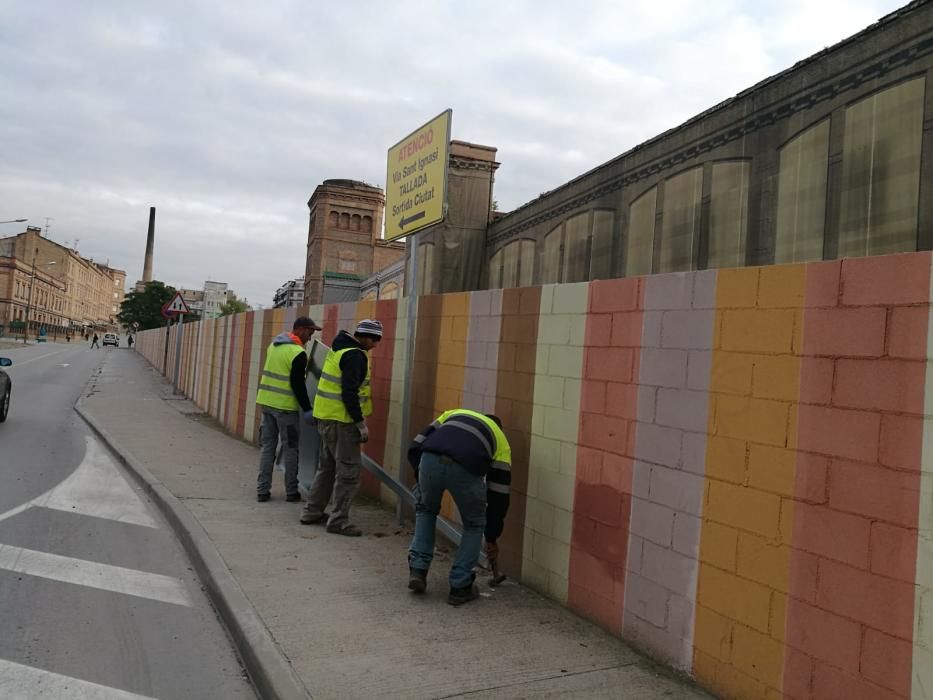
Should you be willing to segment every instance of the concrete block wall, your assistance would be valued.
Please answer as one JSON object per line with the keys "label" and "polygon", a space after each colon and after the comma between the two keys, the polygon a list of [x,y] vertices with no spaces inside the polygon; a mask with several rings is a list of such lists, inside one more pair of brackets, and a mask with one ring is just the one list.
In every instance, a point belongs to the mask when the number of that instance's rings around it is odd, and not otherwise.
{"label": "concrete block wall", "polygon": [[[513,450],[513,497],[501,544],[504,570],[727,698],[933,698],[933,417],[930,253],[853,260],[714,271],[426,297],[417,300],[410,404],[403,404],[407,347],[407,301],[362,302],[300,310],[324,321],[323,342],[366,316],[382,319],[387,337],[372,356],[375,403],[368,454],[410,481],[402,452],[410,437],[444,410],[459,405],[500,415]],[[299,311],[268,310],[186,327],[182,367],[185,391],[238,436],[255,440],[255,389],[267,344]],[[137,349],[161,370],[165,329],[138,334]],[[372,480],[366,490],[393,500]],[[445,514],[456,520],[454,504],[445,502]]]}

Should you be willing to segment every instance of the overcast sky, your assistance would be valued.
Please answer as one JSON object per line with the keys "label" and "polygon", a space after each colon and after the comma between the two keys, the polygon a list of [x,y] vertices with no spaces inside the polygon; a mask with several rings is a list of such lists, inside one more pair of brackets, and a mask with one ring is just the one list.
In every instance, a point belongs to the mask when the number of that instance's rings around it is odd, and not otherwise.
{"label": "overcast sky", "polygon": [[[176,286],[200,288],[206,278],[224,281],[253,304],[268,306],[279,283],[304,273],[309,195],[324,178],[353,178],[384,186],[386,148],[447,107],[453,108],[453,137],[499,148],[495,197],[503,211],[516,207],[807,56],[858,31],[905,3],[888,0],[708,0],[702,4],[687,0],[451,2],[413,3],[266,0],[262,3],[163,0],[159,2],[0,0],[0,220],[28,217],[30,225],[46,226],[55,241],[77,243],[81,254],[126,270],[130,285],[141,276],[149,205],[158,207],[154,276]],[[0,225],[0,236],[18,232],[15,225]]]}

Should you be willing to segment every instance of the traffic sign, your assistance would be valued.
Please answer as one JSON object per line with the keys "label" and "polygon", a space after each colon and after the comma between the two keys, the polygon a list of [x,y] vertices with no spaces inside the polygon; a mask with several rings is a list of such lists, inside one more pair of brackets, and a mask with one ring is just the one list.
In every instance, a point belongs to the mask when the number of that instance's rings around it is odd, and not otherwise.
{"label": "traffic sign", "polygon": [[386,191],[385,240],[392,240],[405,236],[443,221],[446,211],[447,177],[452,110],[448,109],[388,149]]}
{"label": "traffic sign", "polygon": [[172,299],[165,307],[165,310],[174,314],[186,314],[191,312],[180,293],[176,292],[175,296]]}

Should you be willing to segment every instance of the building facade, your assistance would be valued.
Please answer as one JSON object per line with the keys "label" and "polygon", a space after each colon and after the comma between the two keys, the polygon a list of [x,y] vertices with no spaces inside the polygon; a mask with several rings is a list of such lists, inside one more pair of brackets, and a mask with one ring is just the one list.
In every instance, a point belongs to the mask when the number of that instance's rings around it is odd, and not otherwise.
{"label": "building facade", "polygon": [[714,107],[704,113],[549,192],[490,224],[486,237],[486,264],[481,287],[510,287],[704,269],[807,261],[924,250],[933,245],[933,3],[914,2],[871,27]]}
{"label": "building facade", "polygon": [[203,318],[204,304],[204,291],[202,290],[179,288],[178,291],[190,310],[191,315],[199,319]]}
{"label": "building facade", "polygon": [[11,323],[28,321],[30,334],[37,333],[43,328],[51,335],[89,331],[117,330],[116,317],[123,303],[126,280],[125,272],[82,257],[77,251],[43,237],[39,228],[30,227],[23,233],[0,239],[0,323],[9,330]]}
{"label": "building facade", "polygon": [[288,308],[300,306],[304,305],[304,276],[288,281],[278,288],[274,294],[273,301],[273,308]]}
{"label": "building facade", "polygon": [[406,260],[400,259],[379,270],[361,283],[360,290],[360,299],[367,300],[397,299],[404,295],[404,284]]}
{"label": "building facade", "polygon": [[359,297],[361,283],[375,271],[392,264],[404,256],[405,244],[387,242],[381,239],[385,198],[382,190],[358,181],[341,179],[329,179],[317,187],[308,202],[309,212],[309,226],[304,284],[304,303],[313,304],[355,300]]}
{"label": "building facade", "polygon": [[203,291],[203,309],[202,314],[204,319],[215,319],[220,317],[222,308],[232,291],[228,289],[228,283],[212,281],[205,281]]}

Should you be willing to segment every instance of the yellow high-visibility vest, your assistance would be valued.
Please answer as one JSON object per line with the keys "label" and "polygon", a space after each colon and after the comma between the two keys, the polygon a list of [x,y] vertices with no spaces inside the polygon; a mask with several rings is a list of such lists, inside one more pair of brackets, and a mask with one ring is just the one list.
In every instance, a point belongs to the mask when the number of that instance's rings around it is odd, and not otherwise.
{"label": "yellow high-visibility vest", "polygon": [[261,376],[256,400],[257,404],[284,411],[300,411],[300,405],[291,388],[290,379],[290,373],[295,357],[299,354],[304,353],[302,346],[292,343],[283,343],[269,347]]}
{"label": "yellow high-visibility vest", "polygon": [[[336,351],[331,350],[326,357],[319,381],[313,407],[313,417],[323,420],[331,420],[347,423],[353,422],[342,400],[342,374],[339,361],[346,352],[366,352],[359,348],[351,347]],[[372,414],[372,408],[369,359],[367,355],[367,369],[365,378],[358,391],[361,409],[364,418]]]}

